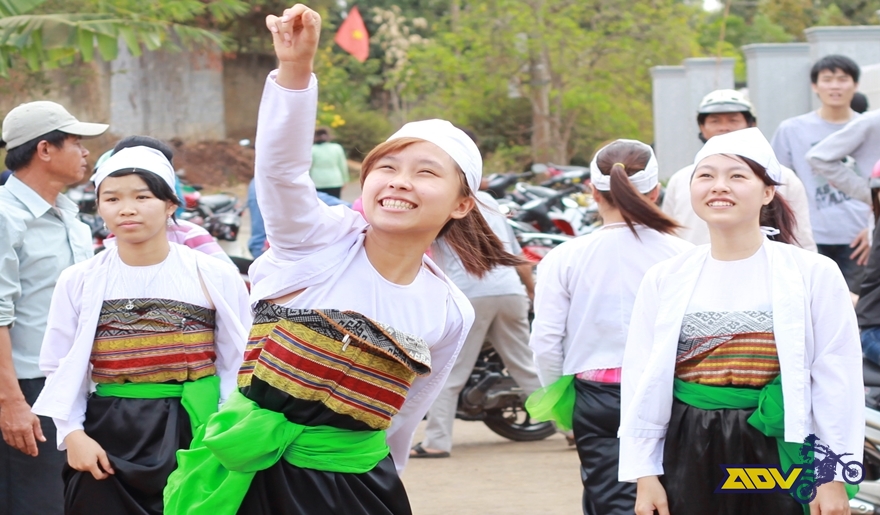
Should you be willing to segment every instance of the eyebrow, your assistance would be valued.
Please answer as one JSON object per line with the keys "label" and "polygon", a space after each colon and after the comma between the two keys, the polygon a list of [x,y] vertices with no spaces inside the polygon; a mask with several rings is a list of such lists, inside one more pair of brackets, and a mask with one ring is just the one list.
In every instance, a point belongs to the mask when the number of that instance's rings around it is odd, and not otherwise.
{"label": "eyebrow", "polygon": [[[439,162],[430,158],[419,158],[416,160],[416,164],[421,165],[426,165],[437,168],[441,168],[444,166]],[[381,161],[387,159],[396,162],[400,162],[400,158],[395,155],[386,155],[378,160]]]}
{"label": "eyebrow", "polygon": [[[110,194],[117,194],[119,193],[115,190],[105,190],[100,193],[101,195]],[[139,188],[135,190],[133,190],[137,193],[139,193],[147,191],[152,191],[147,187],[142,187],[144,188]]]}

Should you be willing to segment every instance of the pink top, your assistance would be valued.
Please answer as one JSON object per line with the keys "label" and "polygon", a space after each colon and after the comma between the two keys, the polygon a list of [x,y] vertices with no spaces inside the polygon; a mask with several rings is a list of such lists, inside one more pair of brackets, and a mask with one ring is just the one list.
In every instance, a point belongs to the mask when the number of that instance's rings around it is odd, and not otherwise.
{"label": "pink top", "polygon": [[621,372],[622,368],[615,368],[611,369],[594,369],[581,372],[576,375],[577,378],[583,380],[604,383],[608,383],[619,384],[621,381]]}

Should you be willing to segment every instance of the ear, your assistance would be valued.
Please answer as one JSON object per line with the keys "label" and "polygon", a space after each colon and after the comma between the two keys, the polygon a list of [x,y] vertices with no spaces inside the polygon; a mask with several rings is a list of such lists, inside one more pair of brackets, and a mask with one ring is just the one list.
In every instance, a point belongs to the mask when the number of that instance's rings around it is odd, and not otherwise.
{"label": "ear", "polygon": [[166,203],[166,217],[170,217],[172,214],[176,212],[178,206],[173,203],[173,202],[169,201],[165,201]]}
{"label": "ear", "polygon": [[658,184],[655,188],[646,194],[645,194],[651,202],[656,204],[658,197],[659,199],[660,189],[660,185]]}
{"label": "ear", "polygon": [[46,140],[41,140],[37,145],[37,147],[34,156],[41,161],[45,162],[49,162],[51,159],[51,151],[54,147]]}
{"label": "ear", "polygon": [[818,94],[818,90],[817,85],[816,83],[811,83],[811,87],[813,92],[816,94]]}
{"label": "ear", "polygon": [[601,204],[605,202],[605,200],[602,196],[598,191],[596,187],[591,182],[590,186],[591,192],[593,199],[597,204]]}
{"label": "ear", "polygon": [[766,206],[775,198],[776,190],[776,186],[765,186],[764,193],[764,198],[762,204]]}
{"label": "ear", "polygon": [[461,199],[455,207],[450,215],[451,219],[461,219],[465,217],[468,213],[476,207],[476,200],[473,196],[468,196]]}

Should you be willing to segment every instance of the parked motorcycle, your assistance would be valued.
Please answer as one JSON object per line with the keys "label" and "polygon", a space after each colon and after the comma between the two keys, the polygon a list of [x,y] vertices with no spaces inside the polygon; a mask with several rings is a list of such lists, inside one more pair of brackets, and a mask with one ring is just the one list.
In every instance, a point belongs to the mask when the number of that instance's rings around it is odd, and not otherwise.
{"label": "parked motorcycle", "polygon": [[550,422],[538,422],[531,419],[524,407],[525,396],[523,391],[507,371],[500,357],[488,344],[481,352],[469,379],[460,393],[456,413],[456,418],[473,421],[481,421],[491,430],[502,437],[515,441],[535,441],[544,439],[556,433],[555,426]]}

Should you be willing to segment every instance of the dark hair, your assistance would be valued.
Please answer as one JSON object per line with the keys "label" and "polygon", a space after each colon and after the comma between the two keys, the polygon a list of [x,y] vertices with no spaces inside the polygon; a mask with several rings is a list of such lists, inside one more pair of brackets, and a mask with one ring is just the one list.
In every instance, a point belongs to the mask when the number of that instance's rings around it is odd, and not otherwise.
{"label": "dark hair", "polygon": [[868,110],[869,106],[869,102],[867,96],[862,93],[857,91],[854,95],[851,101],[850,108],[854,111],[860,114],[864,113]]}
{"label": "dark hair", "polygon": [[818,75],[823,71],[828,71],[835,72],[839,70],[851,77],[855,83],[858,83],[860,75],[860,69],[857,63],[848,57],[841,55],[828,55],[817,61],[812,67],[810,73],[811,83],[816,84],[818,80]]}
{"label": "dark hair", "polygon": [[54,129],[53,131],[37,137],[7,151],[5,162],[6,167],[14,172],[28,166],[31,162],[41,141],[46,141],[53,146],[60,149],[68,137],[72,137],[72,135]]}
{"label": "dark hair", "polygon": [[[751,112],[747,111],[730,111],[733,112],[740,112],[744,117],[749,127],[753,127],[756,123],[756,119]],[[724,114],[722,113],[699,113],[697,117],[698,125],[703,126],[707,117],[711,114]]]}
{"label": "dark hair", "polygon": [[[123,169],[111,173],[106,177],[122,177],[132,175],[136,175],[144,181],[152,194],[158,199],[164,201],[168,201],[177,206],[181,206],[181,202],[172,188],[160,177],[156,174],[148,171],[133,169]],[[100,191],[96,191],[96,196],[100,199]],[[175,215],[172,213],[172,219],[176,221]]]}
{"label": "dark hair", "polygon": [[330,141],[330,135],[329,131],[325,128],[319,128],[315,130],[314,137],[314,143],[318,144],[323,143]]}
{"label": "dark hair", "polygon": [[[481,278],[489,271],[498,266],[521,266],[529,262],[506,251],[502,243],[485,220],[479,209],[475,207],[464,218],[449,220],[439,232],[437,238],[442,238],[459,257],[465,270],[470,274]],[[360,181],[362,187],[365,179],[380,158],[399,151],[408,146],[423,140],[417,138],[405,137],[381,143],[367,155],[362,164]],[[474,197],[465,179],[464,173],[456,165],[461,181],[460,195]]]}
{"label": "dark hair", "polygon": [[682,226],[664,213],[632,184],[628,177],[646,168],[652,154],[649,146],[639,142],[626,140],[617,140],[601,150],[596,157],[596,163],[601,173],[610,176],[610,191],[595,190],[610,206],[618,209],[626,224],[637,238],[639,237],[633,224],[640,224],[662,233],[670,234]]}
{"label": "dark hair", "polygon": [[[796,244],[797,240],[794,233],[797,225],[797,221],[791,207],[780,193],[776,191],[773,199],[769,204],[761,207],[759,225],[773,227],[781,231],[778,235],[770,237],[775,240],[790,244]],[[777,186],[782,185],[771,178],[764,167],[756,162],[744,156],[737,155],[738,158],[744,161],[755,174],[766,186]]]}
{"label": "dark hair", "polygon": [[142,146],[154,149],[159,151],[167,158],[169,162],[173,164],[173,160],[174,152],[170,145],[160,140],[147,136],[135,135],[124,138],[117,143],[113,149],[112,154],[114,154],[125,148],[129,148],[133,147]]}

